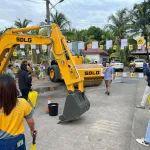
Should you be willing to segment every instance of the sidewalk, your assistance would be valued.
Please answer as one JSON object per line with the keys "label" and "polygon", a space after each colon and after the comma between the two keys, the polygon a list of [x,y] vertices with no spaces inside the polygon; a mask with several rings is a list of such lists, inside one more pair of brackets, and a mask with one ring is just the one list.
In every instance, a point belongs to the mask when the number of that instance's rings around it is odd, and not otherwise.
{"label": "sidewalk", "polygon": [[[132,135],[130,149],[131,150],[149,150],[150,148],[150,147],[145,147],[141,145],[136,142],[136,138],[139,138],[144,137],[146,130],[147,125],[150,118],[150,111],[149,113],[148,109],[141,109],[135,108],[134,116],[133,116],[132,133],[131,133]],[[135,106],[138,104],[140,104],[145,88],[146,84],[147,83],[143,80],[139,80],[139,82],[137,88],[137,93],[136,97]]]}

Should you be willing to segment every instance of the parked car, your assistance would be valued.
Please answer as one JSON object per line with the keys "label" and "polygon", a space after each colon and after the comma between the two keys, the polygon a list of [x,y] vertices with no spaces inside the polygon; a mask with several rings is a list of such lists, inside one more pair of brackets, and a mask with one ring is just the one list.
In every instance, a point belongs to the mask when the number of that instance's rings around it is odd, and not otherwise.
{"label": "parked car", "polygon": [[130,63],[130,66],[134,66],[135,71],[139,70],[143,70],[143,65],[145,61],[145,59],[135,59],[134,61]]}
{"label": "parked car", "polygon": [[112,61],[111,64],[114,68],[116,72],[117,71],[122,71],[123,73],[124,68],[124,64],[119,61],[120,60],[114,60],[116,61]]}

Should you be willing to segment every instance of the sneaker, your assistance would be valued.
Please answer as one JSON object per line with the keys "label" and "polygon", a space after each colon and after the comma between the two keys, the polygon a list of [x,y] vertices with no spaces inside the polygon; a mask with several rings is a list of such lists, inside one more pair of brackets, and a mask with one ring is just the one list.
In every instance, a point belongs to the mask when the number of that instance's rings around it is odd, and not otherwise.
{"label": "sneaker", "polygon": [[139,105],[137,105],[136,108],[146,109],[145,108],[145,106]]}
{"label": "sneaker", "polygon": [[145,138],[140,138],[142,139],[136,139],[136,142],[144,146],[148,146],[146,147],[150,146],[150,143],[145,142],[144,139]]}

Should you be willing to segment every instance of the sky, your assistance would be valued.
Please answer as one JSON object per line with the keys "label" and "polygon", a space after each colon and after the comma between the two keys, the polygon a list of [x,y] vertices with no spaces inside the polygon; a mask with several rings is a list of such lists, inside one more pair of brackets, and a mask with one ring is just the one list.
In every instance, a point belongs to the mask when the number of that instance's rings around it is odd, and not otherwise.
{"label": "sky", "polygon": [[[139,3],[145,0],[64,0],[64,2],[58,4],[55,8],[60,12],[64,13],[67,18],[71,23],[71,27],[73,28],[80,29],[84,29],[90,27],[91,25],[103,28],[108,22],[108,17],[112,14],[113,14],[118,10],[125,8],[127,8],[131,9],[135,3]],[[32,21],[31,25],[40,24],[38,23],[45,20],[46,9],[45,2],[44,0],[0,0],[0,29],[4,29],[5,27],[9,27],[14,25],[14,21],[20,18],[22,20],[26,18],[32,20]],[[54,4],[55,4],[60,0],[49,0]],[[54,8],[51,12],[55,12]]]}

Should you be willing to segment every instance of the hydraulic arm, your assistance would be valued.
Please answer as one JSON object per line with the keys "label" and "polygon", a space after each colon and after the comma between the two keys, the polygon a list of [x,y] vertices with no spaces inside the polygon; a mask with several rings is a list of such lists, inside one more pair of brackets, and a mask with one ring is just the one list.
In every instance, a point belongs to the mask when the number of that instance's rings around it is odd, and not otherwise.
{"label": "hydraulic arm", "polygon": [[[66,41],[59,28],[56,24],[52,24],[50,29],[51,33],[49,37],[37,35],[30,35],[26,33],[33,30],[38,30],[42,28],[40,26],[36,26],[17,29],[10,29],[5,32],[0,38],[0,73],[3,73],[14,50],[17,45],[24,44],[30,44],[47,45],[51,45],[52,49],[52,52],[58,64],[59,68],[64,80],[69,94],[68,95],[66,99],[63,115],[60,116],[60,120],[63,121],[69,121],[77,119],[86,111],[90,108],[90,104],[88,100],[84,94],[83,79],[78,72],[76,68],[73,60],[72,55],[69,49]],[[75,90],[75,85],[77,85],[77,90]]]}

